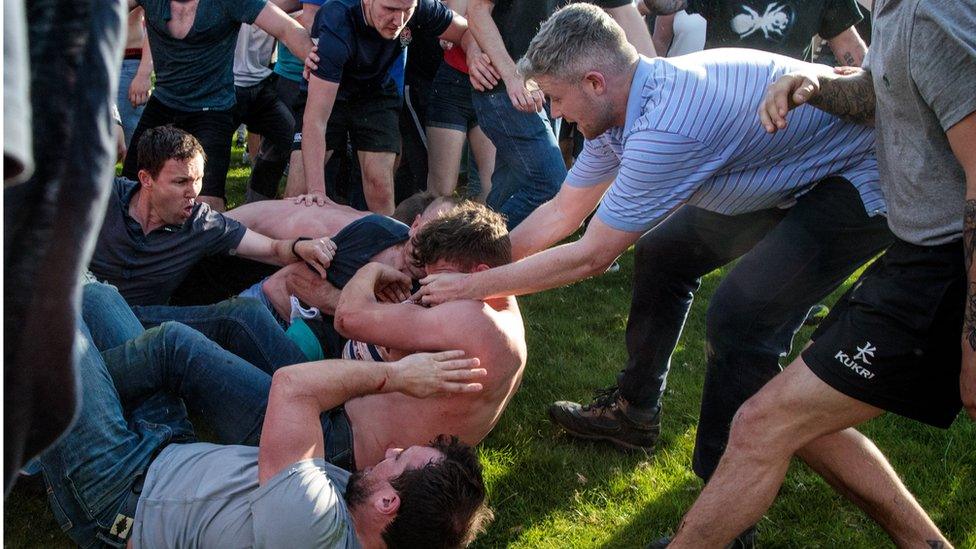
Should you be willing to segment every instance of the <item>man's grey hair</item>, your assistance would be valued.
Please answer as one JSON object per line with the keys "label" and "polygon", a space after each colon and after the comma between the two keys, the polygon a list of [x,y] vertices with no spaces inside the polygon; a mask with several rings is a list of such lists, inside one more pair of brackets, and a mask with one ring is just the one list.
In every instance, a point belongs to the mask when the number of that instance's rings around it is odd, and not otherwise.
{"label": "man's grey hair", "polygon": [[605,74],[624,71],[638,59],[637,49],[627,41],[624,30],[601,8],[587,3],[575,3],[558,10],[542,24],[538,32],[531,42],[526,53],[518,62],[518,70],[526,79],[542,76],[564,80],[574,80],[582,78],[588,71],[597,71]]}

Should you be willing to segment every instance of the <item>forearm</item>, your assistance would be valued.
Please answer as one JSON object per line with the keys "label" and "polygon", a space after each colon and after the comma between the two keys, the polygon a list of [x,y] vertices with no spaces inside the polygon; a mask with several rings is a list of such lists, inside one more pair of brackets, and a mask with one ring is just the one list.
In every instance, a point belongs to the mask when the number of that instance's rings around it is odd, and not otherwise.
{"label": "forearm", "polygon": [[655,46],[652,41],[646,25],[644,21],[633,4],[623,6],[606,10],[617,23],[624,31],[628,42],[632,44],[637,50],[639,54],[649,57],[656,57]]}
{"label": "forearm", "polygon": [[810,104],[824,111],[853,122],[865,124],[873,124],[875,109],[875,94],[870,72],[859,68],[853,75],[838,75],[825,66],[823,71],[818,76],[820,87],[819,91],[810,100]]}
{"label": "forearm", "polygon": [[828,44],[836,59],[844,65],[854,67],[859,67],[863,64],[864,57],[867,51],[867,47],[853,26],[835,37],[828,40]]}
{"label": "forearm", "polygon": [[137,69],[137,73],[144,76],[152,73],[153,69],[153,60],[148,37],[148,33],[144,33],[141,46],[142,50],[139,67]]}
{"label": "forearm", "polygon": [[294,55],[300,59],[305,59],[313,46],[308,31],[297,21],[289,17],[289,21],[294,25],[289,25],[285,31],[283,36],[279,38]]}
{"label": "forearm", "polygon": [[530,256],[511,264],[470,275],[470,283],[475,289],[475,294],[487,298],[530,294],[567,285],[604,272],[614,259],[607,260],[594,254],[588,254],[582,250],[581,240],[551,248]]}
{"label": "forearm", "polygon": [[467,16],[469,27],[482,50],[487,54],[496,69],[503,79],[510,78],[517,74],[515,63],[507,52],[501,36],[491,16],[491,0],[474,0],[469,4]]}
{"label": "forearm", "polygon": [[967,274],[967,293],[966,298],[963,331],[964,345],[964,353],[976,353],[976,262],[974,258],[976,254],[976,182],[970,182],[967,186],[966,202],[964,212],[964,227],[963,234],[965,263]]}
{"label": "forearm", "polygon": [[687,8],[687,0],[642,0],[649,11],[651,15],[670,15]]}
{"label": "forearm", "polygon": [[344,316],[350,313],[361,311],[368,306],[376,304],[377,300],[375,294],[375,277],[366,276],[368,273],[362,269],[343,287],[336,306],[336,317]]}
{"label": "forearm", "polygon": [[545,249],[570,235],[582,225],[583,219],[572,218],[561,212],[555,200],[550,200],[539,207],[516,228],[511,233],[513,259],[518,260]]}
{"label": "forearm", "polygon": [[326,186],[324,170],[326,150],[327,150],[325,136],[326,126],[318,120],[310,120],[312,113],[306,111],[301,147],[302,151],[302,162],[304,167],[307,193],[318,192],[325,194]]}

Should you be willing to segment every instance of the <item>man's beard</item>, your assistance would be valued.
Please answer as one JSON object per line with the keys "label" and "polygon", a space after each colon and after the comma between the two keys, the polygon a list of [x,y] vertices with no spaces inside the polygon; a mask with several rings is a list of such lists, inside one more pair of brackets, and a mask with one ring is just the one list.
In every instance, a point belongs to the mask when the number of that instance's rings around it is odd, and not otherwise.
{"label": "man's beard", "polygon": [[352,474],[348,482],[344,496],[347,506],[351,508],[367,501],[367,499],[371,491],[370,483],[365,478],[364,474],[360,471]]}

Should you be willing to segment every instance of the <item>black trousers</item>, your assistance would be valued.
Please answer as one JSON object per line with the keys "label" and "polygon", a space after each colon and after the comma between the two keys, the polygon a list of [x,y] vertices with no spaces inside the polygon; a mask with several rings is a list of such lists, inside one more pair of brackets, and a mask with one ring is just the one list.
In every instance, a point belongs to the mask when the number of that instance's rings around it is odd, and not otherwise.
{"label": "black trousers", "polygon": [[171,124],[195,136],[201,144],[206,155],[206,161],[201,195],[225,199],[225,183],[230,160],[231,138],[236,127],[234,111],[202,111],[188,112],[170,108],[154,97],[150,97],[130,143],[132,149],[126,157],[122,173],[125,177],[136,181],[138,170],[137,158],[138,143],[143,133],[150,128]]}
{"label": "black trousers", "polygon": [[782,369],[778,360],[789,353],[794,336],[810,307],[826,297],[860,266],[887,247],[893,239],[883,216],[868,217],[856,189],[842,177],[829,177],[801,197],[791,209],[772,208],[738,215],[724,215],[686,205],[637,241],[632,303],[626,334],[629,362],[617,378],[622,395],[630,403],[647,409],[660,404],[672,355],[702,276],[741,257],[722,282],[709,302],[706,318],[707,364],[693,465],[697,475],[708,480],[725,448],[732,419],[739,406]]}
{"label": "black trousers", "polygon": [[272,199],[276,197],[279,183],[289,159],[295,123],[291,110],[277,95],[277,75],[272,74],[256,85],[245,87],[235,86],[237,101],[235,127],[241,122],[247,125],[248,130],[264,137],[260,149],[255,159],[249,182],[250,189],[261,197]]}

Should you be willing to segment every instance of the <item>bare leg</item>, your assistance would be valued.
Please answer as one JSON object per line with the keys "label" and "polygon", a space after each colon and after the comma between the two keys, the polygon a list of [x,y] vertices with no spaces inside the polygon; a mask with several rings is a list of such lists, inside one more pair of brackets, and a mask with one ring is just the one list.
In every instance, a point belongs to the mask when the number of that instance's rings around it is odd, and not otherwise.
{"label": "bare leg", "polygon": [[438,196],[447,196],[453,194],[457,184],[460,162],[465,139],[465,133],[457,130],[439,127],[427,126],[428,150],[428,190]]}
{"label": "bare leg", "polygon": [[[832,435],[804,451],[817,470],[828,469],[828,480],[844,486],[843,490],[856,492],[855,501],[869,501],[879,504],[872,513],[889,512],[891,502],[884,503],[879,497],[880,493],[894,492],[899,496],[894,503],[896,516],[924,514],[911,497],[906,500],[901,492],[907,493],[882,456],[873,445],[865,446],[859,438],[846,429],[879,415],[882,410],[846,396],[827,385],[811,372],[802,359],[798,359],[740,408],[733,422],[728,446],[713,476],[682,522],[670,547],[720,547],[733,539],[737,534],[758,521],[774,499],[785,475],[792,455],[809,443],[826,435]],[[949,545],[928,520],[932,530],[925,539],[897,540],[902,543],[924,546],[928,539]],[[863,492],[865,479],[881,483]],[[891,528],[898,536],[906,535],[901,528]],[[881,520],[882,524],[891,523],[894,516]],[[854,467],[854,471],[843,472],[846,467]]]}
{"label": "bare leg", "polygon": [[798,451],[797,455],[819,474],[838,492],[854,503],[877,522],[899,546],[919,546],[922,540],[935,547],[950,547],[949,543],[901,481],[879,449],[869,439],[852,427],[839,432],[823,436],[809,443]]}
{"label": "bare leg", "polygon": [[262,143],[262,136],[258,134],[254,133],[249,130],[247,140],[247,150],[251,165],[253,166],[255,159],[256,159]]}
{"label": "bare leg", "polygon": [[366,202],[370,211],[384,215],[392,215],[394,208],[394,194],[393,173],[396,155],[391,152],[358,151],[358,154],[363,176],[362,184]]}
{"label": "bare leg", "polygon": [[491,189],[491,178],[494,170],[495,162],[495,147],[488,137],[484,133],[478,125],[469,131],[468,136],[471,151],[475,158],[478,169],[479,178],[481,183],[480,195],[476,198],[479,202],[484,203],[488,194]]}

